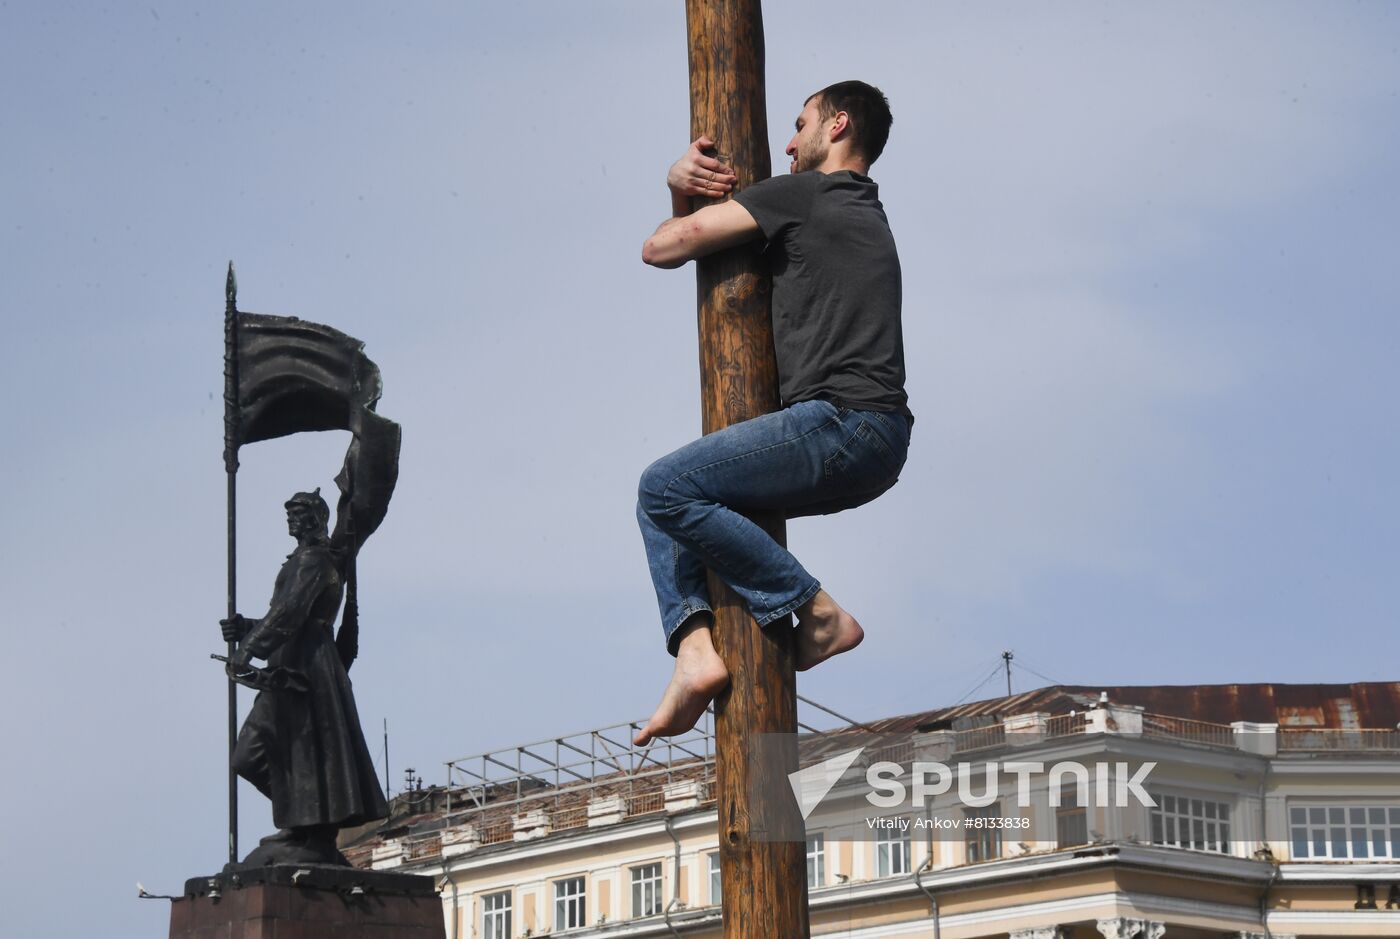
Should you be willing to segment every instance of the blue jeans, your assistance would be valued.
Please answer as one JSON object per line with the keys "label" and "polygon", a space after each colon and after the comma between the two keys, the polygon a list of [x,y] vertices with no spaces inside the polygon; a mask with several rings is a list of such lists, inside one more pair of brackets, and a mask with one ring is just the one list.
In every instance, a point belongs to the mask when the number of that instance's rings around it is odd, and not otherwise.
{"label": "blue jeans", "polygon": [[796,610],[815,595],[821,586],[787,550],[741,512],[778,512],[788,518],[836,512],[866,503],[893,486],[905,461],[911,422],[901,413],[856,411],[815,399],[711,433],[653,463],[641,476],[637,511],[668,649],[675,655],[678,629],[695,613],[711,610],[706,583],[707,567],[740,596],[762,627]]}

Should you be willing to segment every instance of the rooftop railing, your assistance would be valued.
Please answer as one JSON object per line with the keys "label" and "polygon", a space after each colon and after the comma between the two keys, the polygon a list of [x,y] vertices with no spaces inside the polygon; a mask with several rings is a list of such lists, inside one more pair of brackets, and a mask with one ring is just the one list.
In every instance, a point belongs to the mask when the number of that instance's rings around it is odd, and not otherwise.
{"label": "rooftop railing", "polygon": [[[448,761],[449,824],[474,824],[482,845],[664,812],[674,783],[695,783],[694,788],[676,797],[691,805],[713,802],[715,738],[713,713],[707,712],[693,731],[640,748],[630,742],[640,723],[621,724]],[[983,726],[879,739],[865,758],[905,762],[918,758],[920,739],[941,734],[949,753],[978,753],[985,758],[1001,748],[1021,747],[1096,732],[1091,710],[1059,715],[1029,715],[1012,722],[997,721]],[[1284,727],[1277,730],[1278,753],[1390,752],[1400,758],[1400,729],[1335,729]],[[1141,717],[1141,736],[1219,749],[1245,749],[1242,736],[1259,731],[1238,731],[1230,725],[1138,712],[1124,723],[1122,711],[1107,722],[1111,733],[1128,733]],[[822,732],[804,723],[803,752],[809,755],[852,745],[845,742],[860,725]],[[538,831],[518,820],[537,812]],[[436,850],[425,842],[422,851]]]}
{"label": "rooftop railing", "polygon": [[694,729],[684,734],[660,739],[642,748],[631,741],[641,725],[637,722],[614,725],[447,761],[448,788],[459,790],[479,807],[507,800],[521,801],[539,793],[540,789],[561,790],[592,786],[607,778],[610,782],[670,777],[679,765],[712,762],[714,751],[713,714],[708,710]]}
{"label": "rooftop railing", "polygon": [[1233,726],[1161,715],[1152,715],[1144,714],[1142,724],[1144,736],[1212,746],[1233,748],[1237,747],[1235,732]]}
{"label": "rooftop railing", "polygon": [[1335,752],[1400,751],[1400,730],[1390,729],[1280,728],[1278,732],[1278,748],[1280,752]]}

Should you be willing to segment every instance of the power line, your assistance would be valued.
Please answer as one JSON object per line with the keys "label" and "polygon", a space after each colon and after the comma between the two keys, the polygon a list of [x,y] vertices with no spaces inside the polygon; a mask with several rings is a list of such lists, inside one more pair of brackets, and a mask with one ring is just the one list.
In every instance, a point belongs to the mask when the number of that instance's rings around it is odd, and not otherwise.
{"label": "power line", "polygon": [[955,702],[954,706],[964,702],[994,678],[1002,671],[1003,664],[999,657],[996,663],[986,677]]}
{"label": "power line", "polygon": [[1017,667],[1029,672],[1034,675],[1054,685],[1063,685],[1065,683],[1044,674],[1024,664],[1024,660],[1017,660]]}
{"label": "power line", "polygon": [[[963,700],[970,694],[978,688],[985,683],[985,678],[975,686],[970,689],[962,698],[958,699],[959,701]],[[995,668],[1001,668],[1000,663]]]}
{"label": "power line", "polygon": [[845,722],[847,725],[865,730],[872,733],[876,732],[868,725],[845,716],[819,703],[800,694],[796,695],[797,700],[837,718]]}

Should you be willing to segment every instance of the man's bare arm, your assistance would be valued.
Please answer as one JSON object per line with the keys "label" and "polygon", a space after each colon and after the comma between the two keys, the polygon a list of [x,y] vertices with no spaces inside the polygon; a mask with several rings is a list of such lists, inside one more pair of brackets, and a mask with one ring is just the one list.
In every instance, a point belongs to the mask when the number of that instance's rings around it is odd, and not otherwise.
{"label": "man's bare arm", "polygon": [[691,196],[720,199],[732,191],[737,178],[732,169],[716,158],[706,155],[704,151],[714,146],[714,141],[703,135],[691,143],[685,154],[668,169],[667,184],[671,195],[672,217],[663,222],[643,246],[642,257],[646,264],[664,268],[675,268],[694,258],[718,251],[756,236],[759,230],[747,211],[733,202],[706,206],[692,213]]}
{"label": "man's bare arm", "polygon": [[702,257],[756,238],[760,235],[760,229],[750,213],[739,202],[728,202],[706,206],[687,216],[670,218],[663,222],[643,246],[642,260],[649,265],[661,268],[676,268],[695,258]]}

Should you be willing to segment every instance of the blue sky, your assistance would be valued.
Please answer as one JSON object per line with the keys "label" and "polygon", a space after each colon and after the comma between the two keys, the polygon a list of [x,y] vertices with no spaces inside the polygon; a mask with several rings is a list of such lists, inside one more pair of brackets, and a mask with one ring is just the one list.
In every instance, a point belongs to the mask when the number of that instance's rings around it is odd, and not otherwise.
{"label": "blue sky", "polygon": [[[0,2],[3,310],[0,589],[9,674],[0,693],[7,768],[0,793],[0,911],[13,934],[147,936],[165,929],[166,904],[135,899],[135,881],[166,893],[224,860],[224,685],[211,653],[224,603],[220,375],[223,269],[236,260],[242,309],[326,321],[362,339],[385,376],[381,411],[404,425],[403,472],[390,516],[361,557],[363,650],[353,678],[370,739],[389,721],[394,785],[408,764],[436,783],[448,758],[649,714],[668,671],[631,509],[640,468],[699,431],[693,274],[645,269],[639,245],[667,211],[664,170],[688,143],[685,27],[679,2],[348,5]],[[1009,649],[1044,676],[1084,684],[1388,680],[1398,597],[1397,265],[1400,9],[1384,3],[962,4],[886,1],[863,8],[810,1],[767,4],[768,95],[775,170],[804,96],[829,82],[860,76],[887,91],[896,119],[887,152],[874,169],[904,263],[913,448],[900,486],[861,512],[791,524],[793,549],[869,630],[862,650],[802,678],[802,693],[860,719],[953,703]],[[240,607],[256,616],[288,549],[280,504],[292,490],[331,485],[346,440],[329,433],[245,447],[240,482]],[[242,841],[249,846],[271,826],[265,803],[245,789]]]}

